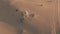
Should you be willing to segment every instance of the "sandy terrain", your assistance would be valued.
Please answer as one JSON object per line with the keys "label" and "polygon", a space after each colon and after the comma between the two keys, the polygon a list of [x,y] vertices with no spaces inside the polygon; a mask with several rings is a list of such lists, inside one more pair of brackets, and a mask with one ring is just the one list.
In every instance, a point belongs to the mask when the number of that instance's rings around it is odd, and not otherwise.
{"label": "sandy terrain", "polygon": [[4,22],[0,21],[0,34],[16,34],[17,33],[15,29],[15,28],[8,24]]}
{"label": "sandy terrain", "polygon": [[[55,28],[55,25],[52,24],[57,21],[55,20],[57,17],[55,17],[56,12],[54,12],[56,9],[55,9],[56,6],[55,6],[56,4],[55,4],[56,3],[55,0],[10,0],[8,1],[6,0],[4,1],[3,0],[2,1],[0,0],[1,3],[0,3],[0,21],[4,21],[4,22],[7,22],[2,24],[1,28],[2,27],[1,29],[3,28],[6,29],[7,32],[7,28],[8,28],[8,32],[9,32],[9,34],[10,34],[9,28],[11,28],[11,30],[13,30],[13,32],[11,31],[12,33],[11,34],[13,33],[13,34],[16,33],[18,31],[14,32],[15,30],[17,30],[17,23],[18,23],[18,21],[16,21],[20,19],[19,15],[18,15],[19,11],[23,11],[24,12],[26,10],[30,11],[30,13],[34,13],[35,16],[32,18],[31,17],[28,17],[28,18],[26,16],[25,21],[26,21],[26,23],[24,22],[22,26],[23,27],[23,32],[24,32],[23,34],[56,34],[54,32],[56,30],[54,29]],[[8,27],[4,27],[7,26],[7,25],[5,25],[7,23],[11,25],[8,25],[9,26],[9,28]],[[16,9],[18,9],[19,11],[18,12],[16,12]],[[53,17],[55,17],[54,19]],[[2,34],[4,34],[3,32]],[[28,18],[30,18],[28,19]],[[13,28],[14,27],[14,28]],[[53,27],[54,27],[54,28]],[[52,33],[53,32],[53,33]]]}
{"label": "sandy terrain", "polygon": [[[56,3],[57,3],[56,0],[17,0],[15,1],[14,0],[11,2],[11,5],[13,5],[18,8],[18,10],[20,10],[20,11],[25,11],[26,10],[30,11],[31,13],[34,13],[36,17],[35,18],[33,17],[33,18],[31,18],[31,20],[29,20],[28,18],[26,20],[28,21],[28,24],[30,24],[33,27],[33,29],[37,30],[37,32],[34,32],[35,34],[38,33],[38,34],[57,34],[55,33],[55,24],[56,24],[57,20],[54,20],[58,18],[56,17],[57,15],[56,14],[57,14],[55,7],[56,8]],[[29,31],[29,28],[27,27],[26,28],[28,28]],[[26,26],[24,25],[24,26]],[[38,15],[38,16],[37,16]],[[56,16],[55,15],[56,15]],[[30,18],[30,17],[29,18]],[[53,17],[54,17],[54,18]],[[54,23],[55,23],[55,24]]]}

